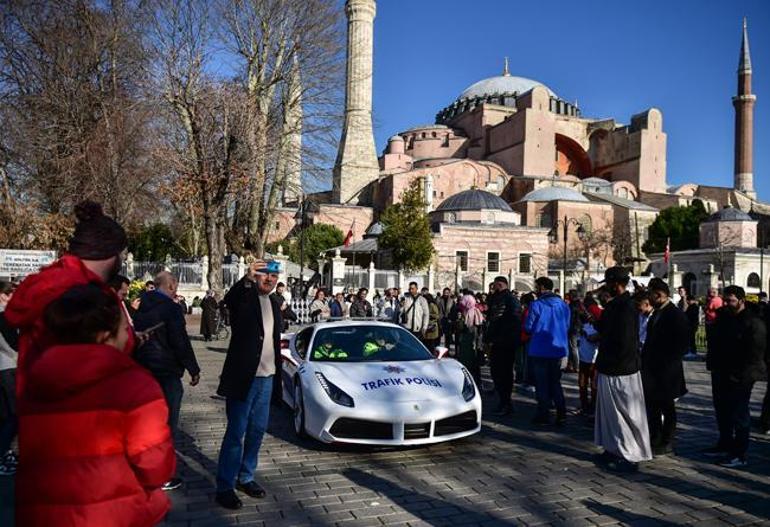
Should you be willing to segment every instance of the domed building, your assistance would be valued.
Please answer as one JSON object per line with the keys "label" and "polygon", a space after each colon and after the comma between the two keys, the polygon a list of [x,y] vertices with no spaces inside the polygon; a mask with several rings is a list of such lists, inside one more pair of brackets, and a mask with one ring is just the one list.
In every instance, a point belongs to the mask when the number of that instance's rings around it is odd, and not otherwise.
{"label": "domed building", "polygon": [[[700,201],[713,213],[732,198],[740,210],[763,210],[770,219],[770,207],[755,202],[751,161],[751,114],[754,97],[750,92],[751,71],[745,27],[739,70],[742,88],[736,103],[736,153],[735,184],[732,189],[691,184],[668,186],[666,179],[666,134],[661,111],[651,107],[621,121],[607,116],[589,117],[572,97],[544,82],[511,73],[507,59],[500,74],[471,82],[466,88],[458,86],[458,96],[436,112],[435,122],[410,127],[391,136],[379,157],[375,151],[372,127],[372,49],[376,0],[346,0],[347,29],[358,37],[348,40],[348,70],[357,72],[347,78],[345,120],[333,176],[333,191],[311,194],[311,222],[336,224],[344,233],[353,230],[353,241],[360,240],[365,231],[413,182],[418,181],[432,222],[437,255],[434,270],[444,274],[433,287],[460,285],[458,268],[478,282],[488,273],[523,275],[530,284],[539,273],[557,274],[567,262],[565,287],[573,288],[586,280],[585,272],[600,274],[604,267],[620,262],[634,262],[639,273],[645,256],[641,251],[649,227],[660,209]],[[289,210],[285,219],[279,214],[273,239],[283,237],[294,222]],[[549,264],[535,265],[529,255],[536,255]],[[586,239],[580,239],[572,227],[579,224]],[[565,219],[569,226],[565,248],[563,237]],[[559,235],[548,246],[548,233],[552,231]]]}

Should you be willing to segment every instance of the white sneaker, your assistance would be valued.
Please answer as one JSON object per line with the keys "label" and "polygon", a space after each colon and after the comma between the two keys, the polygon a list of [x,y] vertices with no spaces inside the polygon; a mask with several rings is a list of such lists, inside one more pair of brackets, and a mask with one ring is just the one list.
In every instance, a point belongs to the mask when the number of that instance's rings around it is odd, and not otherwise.
{"label": "white sneaker", "polygon": [[734,457],[730,457],[723,460],[718,463],[720,466],[728,468],[736,468],[743,467],[747,466],[747,461],[741,457],[736,456]]}

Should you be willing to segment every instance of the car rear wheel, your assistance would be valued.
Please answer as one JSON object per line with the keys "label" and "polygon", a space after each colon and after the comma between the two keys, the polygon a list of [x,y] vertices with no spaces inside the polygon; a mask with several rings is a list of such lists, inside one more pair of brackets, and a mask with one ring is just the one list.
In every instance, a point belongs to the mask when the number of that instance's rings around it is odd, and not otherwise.
{"label": "car rear wheel", "polygon": [[306,438],[307,434],[305,428],[305,416],[304,403],[300,379],[295,377],[294,388],[294,419],[293,417],[295,433],[300,438]]}

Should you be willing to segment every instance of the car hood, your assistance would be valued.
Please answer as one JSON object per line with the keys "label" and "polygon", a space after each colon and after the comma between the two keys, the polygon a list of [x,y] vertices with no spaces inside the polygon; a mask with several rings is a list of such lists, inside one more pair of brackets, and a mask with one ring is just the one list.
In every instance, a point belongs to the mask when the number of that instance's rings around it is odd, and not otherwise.
{"label": "car hood", "polygon": [[448,397],[460,396],[464,380],[461,364],[452,359],[399,362],[335,363],[314,363],[315,371],[321,372],[326,378],[357,400],[401,402],[444,400]]}

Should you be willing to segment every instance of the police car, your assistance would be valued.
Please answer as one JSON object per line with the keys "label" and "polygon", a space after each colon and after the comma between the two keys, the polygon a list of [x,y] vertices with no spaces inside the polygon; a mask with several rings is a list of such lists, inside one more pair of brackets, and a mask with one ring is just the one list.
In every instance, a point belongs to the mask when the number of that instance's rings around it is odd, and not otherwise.
{"label": "police car", "polygon": [[293,334],[283,336],[283,399],[293,411],[294,430],[301,437],[308,436],[325,443],[349,443],[375,445],[421,445],[452,440],[478,433],[481,426],[481,399],[479,391],[470,373],[458,361],[446,357],[446,348],[437,348],[434,355],[406,329],[391,323],[365,320],[357,321],[346,320],[316,323]]}

